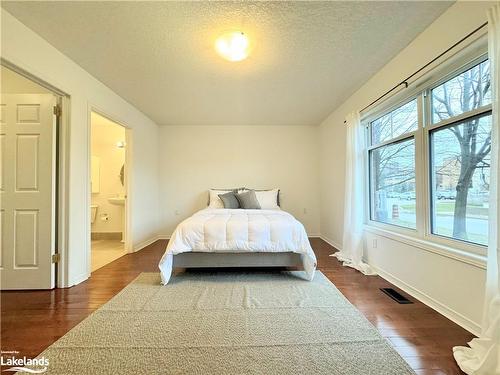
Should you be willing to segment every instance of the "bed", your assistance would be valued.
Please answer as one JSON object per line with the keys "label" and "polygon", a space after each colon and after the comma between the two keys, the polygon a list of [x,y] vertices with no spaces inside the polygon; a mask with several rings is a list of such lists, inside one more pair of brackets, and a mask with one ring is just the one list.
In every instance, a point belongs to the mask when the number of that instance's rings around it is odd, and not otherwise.
{"label": "bed", "polygon": [[159,263],[162,284],[168,284],[173,268],[208,267],[257,267],[298,266],[304,269],[306,278],[312,280],[316,267],[316,257],[311,247],[303,225],[290,214],[278,208],[268,209],[229,209],[209,207],[199,211],[179,224],[172,235],[165,252]]}

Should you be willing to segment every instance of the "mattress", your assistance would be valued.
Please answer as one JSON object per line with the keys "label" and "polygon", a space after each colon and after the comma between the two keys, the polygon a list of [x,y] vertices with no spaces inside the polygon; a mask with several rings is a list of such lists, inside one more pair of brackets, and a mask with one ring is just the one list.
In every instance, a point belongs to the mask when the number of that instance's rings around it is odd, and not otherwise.
{"label": "mattress", "polygon": [[179,224],[175,230],[161,259],[159,265],[163,285],[167,284],[172,273],[173,257],[177,254],[188,252],[226,253],[243,252],[270,253],[291,252],[300,254],[305,272],[308,279],[312,280],[316,266],[316,257],[310,245],[304,226],[289,213],[281,210],[212,209],[208,208],[196,213]]}

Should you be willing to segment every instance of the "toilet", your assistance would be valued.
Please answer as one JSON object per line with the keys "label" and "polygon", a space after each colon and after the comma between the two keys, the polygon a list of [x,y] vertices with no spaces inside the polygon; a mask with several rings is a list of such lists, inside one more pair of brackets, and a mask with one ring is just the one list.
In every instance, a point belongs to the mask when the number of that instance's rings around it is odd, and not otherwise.
{"label": "toilet", "polygon": [[90,206],[91,208],[91,223],[92,225],[95,221],[97,215],[97,211],[98,207],[97,205],[92,205]]}

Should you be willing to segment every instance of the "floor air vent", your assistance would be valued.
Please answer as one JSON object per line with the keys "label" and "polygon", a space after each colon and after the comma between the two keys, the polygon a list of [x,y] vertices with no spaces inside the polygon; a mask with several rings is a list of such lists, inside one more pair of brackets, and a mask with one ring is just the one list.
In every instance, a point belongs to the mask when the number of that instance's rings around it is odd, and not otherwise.
{"label": "floor air vent", "polygon": [[380,290],[398,303],[401,304],[412,304],[413,302],[408,299],[404,296],[392,288],[381,288]]}

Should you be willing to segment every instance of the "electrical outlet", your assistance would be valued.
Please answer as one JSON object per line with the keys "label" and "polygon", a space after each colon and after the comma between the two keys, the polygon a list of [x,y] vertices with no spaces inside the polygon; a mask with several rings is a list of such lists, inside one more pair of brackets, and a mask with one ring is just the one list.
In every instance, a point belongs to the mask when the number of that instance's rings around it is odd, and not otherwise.
{"label": "electrical outlet", "polygon": [[303,214],[307,215],[306,214],[308,213],[307,208],[303,208]]}
{"label": "electrical outlet", "polygon": [[177,217],[180,213],[179,212],[179,210],[175,210],[175,212],[174,212]]}
{"label": "electrical outlet", "polygon": [[377,239],[373,239],[372,243],[372,247],[375,248],[377,248],[378,243],[377,245]]}

